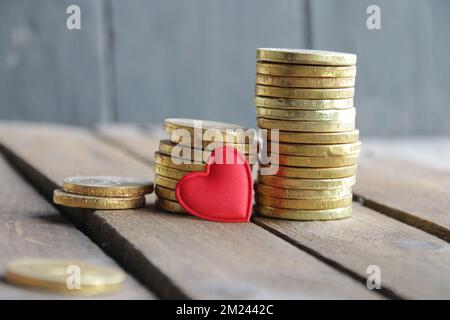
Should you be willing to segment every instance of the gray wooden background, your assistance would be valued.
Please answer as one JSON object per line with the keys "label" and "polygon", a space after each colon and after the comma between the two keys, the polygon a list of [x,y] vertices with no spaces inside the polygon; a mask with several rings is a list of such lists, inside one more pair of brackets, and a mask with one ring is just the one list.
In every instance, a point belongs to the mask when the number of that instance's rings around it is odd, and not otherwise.
{"label": "gray wooden background", "polygon": [[[70,0],[0,0],[0,119],[20,119],[59,122],[90,126],[99,122],[118,121],[148,123],[160,123],[165,117],[190,117],[235,122],[255,127],[255,113],[252,104],[255,68],[255,51],[257,47],[283,47],[325,49],[358,53],[358,71],[356,92],[357,124],[364,136],[450,134],[450,86],[448,78],[450,73],[450,1],[446,0],[335,0]],[[66,7],[71,4],[81,5],[82,30],[72,32],[66,28]],[[374,3],[381,7],[381,30],[368,30],[366,26],[366,8]]]}

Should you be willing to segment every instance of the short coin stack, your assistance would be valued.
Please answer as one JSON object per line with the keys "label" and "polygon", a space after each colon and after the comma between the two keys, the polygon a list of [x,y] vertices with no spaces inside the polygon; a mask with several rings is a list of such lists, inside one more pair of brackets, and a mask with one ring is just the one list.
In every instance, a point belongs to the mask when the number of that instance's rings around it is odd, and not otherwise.
{"label": "short coin stack", "polygon": [[[256,195],[256,211],[263,215],[277,218],[301,220],[324,220],[345,218],[351,216],[352,186],[355,182],[358,158],[360,150],[359,133],[355,128],[355,110],[353,106],[354,87],[356,72],[356,55],[352,54],[322,51],[281,49],[258,49],[257,56],[256,95],[253,101],[256,107],[258,127],[269,130],[265,149],[271,154],[272,164],[280,164],[277,173],[270,175],[263,175],[261,170],[255,187]],[[278,138],[276,133],[273,129],[279,129]],[[266,166],[261,163],[261,169]]]}
{"label": "short coin stack", "polygon": [[[257,158],[256,151],[256,144],[254,144],[254,134],[243,134],[248,130],[238,125],[213,121],[209,121],[189,119],[179,119],[171,118],[164,121],[164,129],[170,136],[170,140],[160,140],[159,151],[155,152],[155,193],[158,198],[156,202],[157,207],[164,210],[177,213],[185,213],[185,211],[178,202],[175,193],[176,184],[182,177],[190,172],[205,170],[205,164],[208,160],[212,150],[218,147],[226,145],[235,148],[245,155],[250,164],[255,163]],[[216,140],[218,136],[221,141]]]}
{"label": "short coin stack", "polygon": [[141,207],[145,205],[145,195],[153,192],[153,182],[134,178],[111,176],[84,176],[79,177],[69,177],[63,180],[63,188],[54,190],[53,197],[53,203],[69,207],[73,207],[91,209],[102,209],[106,210],[117,209],[129,209]]}

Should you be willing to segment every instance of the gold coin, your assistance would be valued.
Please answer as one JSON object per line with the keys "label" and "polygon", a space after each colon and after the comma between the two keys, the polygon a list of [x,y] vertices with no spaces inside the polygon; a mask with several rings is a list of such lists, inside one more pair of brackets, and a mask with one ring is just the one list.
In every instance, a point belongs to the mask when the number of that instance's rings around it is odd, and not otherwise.
{"label": "gold coin", "polygon": [[53,203],[69,207],[106,210],[119,209],[129,209],[143,207],[145,204],[145,196],[135,197],[100,197],[81,195],[74,194],[65,192],[61,189],[55,189],[53,195]]}
{"label": "gold coin", "polygon": [[298,65],[275,63],[257,62],[256,67],[256,73],[263,74],[275,76],[284,76],[307,77],[356,77],[356,66],[320,66],[302,65]]}
{"label": "gold coin", "polygon": [[[4,279],[12,284],[27,287],[56,291],[62,293],[66,293],[86,295],[91,295],[111,293],[120,289],[125,279],[125,275],[119,270],[107,267],[90,265],[83,262],[53,259],[21,259],[12,262],[7,266]],[[75,270],[79,270],[80,279],[79,288],[71,287],[72,283],[69,278]]]}
{"label": "gold coin", "polygon": [[69,177],[64,179],[63,184],[63,190],[66,192],[82,195],[104,197],[140,197],[153,192],[153,182],[151,181],[127,177],[107,176],[82,176],[78,177]]}
{"label": "gold coin", "polygon": [[165,177],[178,180],[182,178],[184,176],[190,172],[184,171],[182,171],[175,169],[167,167],[166,167],[156,164],[154,170],[155,168],[155,173],[156,175]]}
{"label": "gold coin", "polygon": [[300,199],[319,199],[338,198],[350,195],[352,194],[352,189],[348,187],[339,189],[319,190],[308,190],[292,189],[272,187],[257,183],[255,186],[255,190],[256,194],[260,194],[279,198]]}
{"label": "gold coin", "polygon": [[356,177],[354,176],[344,178],[332,179],[301,179],[281,177],[270,175],[259,175],[259,182],[266,185],[280,188],[299,189],[309,189],[316,190],[331,189],[335,189],[348,188],[353,186],[356,181]]}
{"label": "gold coin", "polygon": [[284,131],[312,132],[340,132],[351,131],[355,129],[355,121],[348,122],[334,121],[299,121],[277,120],[262,118],[257,118],[257,123],[260,128],[269,129],[278,129]]}
{"label": "gold coin", "polygon": [[278,172],[274,175],[281,177],[297,178],[314,179],[328,179],[343,178],[352,176],[356,175],[357,169],[357,165],[353,165],[351,166],[342,167],[334,168],[301,168],[282,166],[278,166]]}
{"label": "gold coin", "polygon": [[170,156],[157,152],[155,152],[155,163],[162,166],[171,168],[183,171],[204,171],[204,170],[206,166],[204,163],[179,163],[177,162],[181,159],[177,159],[176,158],[175,163]]}
{"label": "gold coin", "polygon": [[315,111],[305,110],[288,110],[274,109],[262,107],[257,107],[256,109],[258,117],[273,119],[289,120],[312,121],[342,121],[347,122],[354,121],[356,113],[354,108],[345,109],[341,110],[319,110]]}
{"label": "gold coin", "polygon": [[345,196],[341,198],[321,199],[289,199],[277,198],[259,194],[256,194],[255,201],[257,205],[267,206],[276,208],[291,209],[321,210],[326,209],[330,209],[346,207],[352,205],[352,195]]}
{"label": "gold coin", "polygon": [[169,140],[161,140],[159,146],[159,152],[168,156],[172,156],[172,161],[175,159],[179,159],[186,160],[182,163],[191,164],[195,164],[206,163],[209,158],[211,154],[211,151],[196,149],[185,147],[174,143]]}
{"label": "gold coin", "polygon": [[[355,155],[359,154],[361,147],[361,141],[345,144],[316,145],[306,144],[297,144],[279,143],[278,145],[278,153],[285,155],[301,156],[318,157],[331,157]],[[273,142],[267,145],[269,152],[274,149],[277,145],[277,144]]]}
{"label": "gold coin", "polygon": [[298,64],[315,65],[330,65],[334,66],[343,65],[343,66],[350,65],[355,65],[357,61],[357,56],[354,54],[337,52],[316,50],[294,49],[268,48],[259,48],[257,51],[257,60],[262,61],[277,62]]}
{"label": "gold coin", "polygon": [[340,99],[322,100],[300,99],[273,98],[269,97],[255,96],[253,101],[254,105],[264,107],[280,109],[289,109],[312,110],[342,109],[345,109],[353,107],[353,99]]}
{"label": "gold coin", "polygon": [[162,187],[170,189],[175,190],[178,180],[173,179],[157,175],[155,177],[155,185],[158,186],[162,186]]}
{"label": "gold coin", "polygon": [[231,143],[236,143],[245,144],[247,139],[251,141],[255,140],[256,130],[247,128],[234,124],[212,121],[189,119],[182,119],[173,118],[164,120],[164,130],[171,135],[171,139],[175,141],[180,141],[190,137],[192,147],[196,141],[216,141],[217,139]]}
{"label": "gold coin", "polygon": [[208,141],[198,142],[197,145],[193,145],[191,146],[189,142],[187,144],[183,141],[179,142],[170,140],[174,143],[184,147],[201,150],[208,151],[212,151],[217,148],[227,146],[232,147],[244,154],[256,154],[258,150],[258,142],[256,139],[251,143],[241,144],[222,142],[214,142]]}
{"label": "gold coin", "polygon": [[355,77],[337,78],[309,78],[291,77],[273,76],[260,74],[256,74],[256,84],[279,87],[296,88],[343,88],[354,87],[355,83]]}
{"label": "gold coin", "polygon": [[260,96],[279,97],[285,98],[306,99],[320,100],[335,99],[342,99],[353,98],[354,94],[354,88],[323,89],[309,88],[289,88],[275,87],[260,85],[255,85],[255,94]]}
{"label": "gold coin", "polygon": [[155,188],[155,194],[160,198],[161,198],[174,201],[178,201],[176,197],[176,194],[174,190],[162,187],[162,186],[157,185]]}
{"label": "gold coin", "polygon": [[[351,131],[345,132],[317,133],[289,132],[291,131],[279,131],[278,135],[278,139],[280,142],[291,143],[316,144],[333,144],[348,143],[357,142],[359,137],[359,130],[356,129]],[[268,140],[271,140],[271,131],[269,130],[267,134]]]}
{"label": "gold coin", "polygon": [[[183,163],[190,164],[195,164],[206,163],[209,159],[211,155],[211,151],[205,150],[194,149],[175,144],[168,140],[161,140],[159,147],[159,152],[172,157],[172,161],[175,161],[175,159],[181,159]],[[253,154],[249,155],[244,154],[244,156],[249,163],[249,164],[253,164],[257,163],[257,154]]]}
{"label": "gold coin", "polygon": [[178,202],[167,200],[162,198],[158,198],[155,202],[155,206],[160,209],[175,213],[187,213],[184,209]]}
{"label": "gold coin", "polygon": [[280,154],[271,161],[272,164],[278,164],[283,166],[298,167],[321,168],[329,168],[342,167],[354,165],[358,163],[359,154],[345,156],[335,157],[308,157],[285,155]]}
{"label": "gold coin", "polygon": [[264,216],[274,218],[293,220],[313,221],[314,220],[330,220],[341,219],[349,217],[352,215],[352,208],[351,206],[343,208],[330,209],[322,210],[306,210],[282,209],[264,206],[256,206],[255,211]]}

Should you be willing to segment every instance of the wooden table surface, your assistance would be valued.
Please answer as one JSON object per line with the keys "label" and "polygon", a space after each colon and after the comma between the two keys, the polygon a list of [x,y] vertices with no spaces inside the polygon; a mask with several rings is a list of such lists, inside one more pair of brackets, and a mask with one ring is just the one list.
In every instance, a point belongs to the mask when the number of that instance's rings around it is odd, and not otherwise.
{"label": "wooden table surface", "polygon": [[[255,216],[246,224],[224,224],[205,221],[189,216],[166,213],[153,207],[154,195],[148,196],[146,208],[134,210],[96,211],[52,206],[52,190],[61,186],[63,177],[77,175],[121,175],[153,178],[152,164],[154,153],[163,134],[158,127],[125,125],[100,126],[93,130],[50,124],[0,122],[0,274],[11,260],[24,256],[81,259],[101,265],[116,265],[128,274],[123,290],[116,294],[98,297],[110,299],[156,299],[160,298],[225,299],[411,299],[450,298],[450,159],[450,138],[431,138],[388,140],[363,140],[363,147],[354,194],[353,217],[345,220],[324,222],[301,222],[271,219]],[[0,299],[15,299],[77,298],[18,288],[0,281]],[[381,290],[369,290],[366,285],[367,267],[377,265],[381,271]]]}

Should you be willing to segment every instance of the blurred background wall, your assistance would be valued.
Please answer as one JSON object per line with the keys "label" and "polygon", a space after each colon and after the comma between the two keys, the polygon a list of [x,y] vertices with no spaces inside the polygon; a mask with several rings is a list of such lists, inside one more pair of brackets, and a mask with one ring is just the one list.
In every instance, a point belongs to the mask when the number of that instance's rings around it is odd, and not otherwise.
{"label": "blurred background wall", "polygon": [[[255,127],[255,111],[252,104],[255,70],[255,52],[257,47],[279,47],[325,49],[358,53],[358,70],[356,90],[357,126],[365,136],[450,134],[450,57],[450,0],[441,0],[230,0],[0,0],[0,119],[17,119],[58,122],[89,126],[102,122],[117,121],[159,124],[165,117],[189,117],[234,122]],[[81,7],[81,30],[66,29],[66,7],[75,3]],[[372,3],[381,7],[381,30],[368,30],[366,9]]]}

